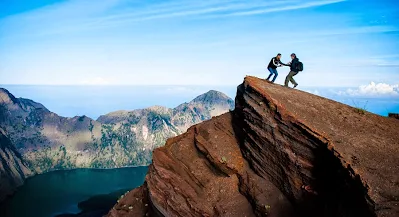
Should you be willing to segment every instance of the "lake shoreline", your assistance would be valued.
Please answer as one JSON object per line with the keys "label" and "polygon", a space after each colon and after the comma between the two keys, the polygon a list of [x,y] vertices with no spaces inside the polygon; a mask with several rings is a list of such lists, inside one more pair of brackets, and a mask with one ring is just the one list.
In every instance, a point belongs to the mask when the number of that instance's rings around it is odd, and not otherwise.
{"label": "lake shoreline", "polygon": [[87,167],[81,168],[63,169],[59,169],[47,171],[43,173],[35,173],[30,176],[29,176],[24,179],[24,183],[19,186],[10,194],[2,201],[0,201],[0,206],[8,200],[10,200],[25,183],[28,180],[37,176],[43,175],[49,173],[61,171],[70,171],[83,169],[96,170],[112,170],[117,169],[132,168],[147,167],[151,164],[147,165],[131,166],[126,166],[114,168],[85,168]]}
{"label": "lake shoreline", "polygon": [[[99,203],[103,207],[112,208],[120,194],[118,192],[122,194],[139,186],[144,183],[145,176],[148,170],[148,166],[133,166],[135,167],[109,168],[104,169],[100,168],[79,168],[64,170],[57,170],[32,176],[26,179],[24,184],[18,187],[14,194],[6,199],[0,206],[0,216],[5,217],[34,217],[38,216],[47,217],[52,217],[56,215],[76,215],[82,212],[98,211]],[[28,210],[33,210],[38,213],[29,213]]]}

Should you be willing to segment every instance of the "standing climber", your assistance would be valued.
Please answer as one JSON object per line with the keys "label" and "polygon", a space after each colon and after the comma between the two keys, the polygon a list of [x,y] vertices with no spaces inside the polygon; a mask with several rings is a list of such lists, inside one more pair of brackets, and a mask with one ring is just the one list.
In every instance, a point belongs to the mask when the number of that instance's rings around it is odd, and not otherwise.
{"label": "standing climber", "polygon": [[292,53],[291,56],[292,61],[289,63],[288,64],[290,67],[290,71],[285,80],[285,86],[288,87],[288,85],[289,81],[294,84],[294,88],[298,86],[298,84],[293,77],[299,73],[299,71],[303,71],[303,66],[302,62],[300,62],[298,58],[297,58],[295,53]]}
{"label": "standing climber", "polygon": [[270,74],[267,78],[266,80],[270,81],[269,80],[274,73],[274,76],[271,82],[274,83],[278,75],[277,68],[283,66],[281,65],[288,66],[280,61],[281,57],[281,54],[279,53],[278,52],[277,56],[272,58],[268,66],[268,71],[269,69]]}

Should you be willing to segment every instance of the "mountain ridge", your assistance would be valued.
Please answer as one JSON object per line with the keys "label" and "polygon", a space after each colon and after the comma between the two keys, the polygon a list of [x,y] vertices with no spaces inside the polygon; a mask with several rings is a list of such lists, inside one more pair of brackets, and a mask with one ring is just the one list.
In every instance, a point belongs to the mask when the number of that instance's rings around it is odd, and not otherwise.
{"label": "mountain ridge", "polygon": [[101,116],[96,120],[86,116],[62,117],[51,111],[41,104],[28,99],[14,97],[7,89],[0,89],[0,126],[8,132],[8,137],[16,150],[22,157],[31,172],[26,174],[27,176],[55,170],[81,168],[115,168],[129,166],[139,166],[148,165],[151,161],[152,150],[156,147],[162,146],[167,138],[179,135],[192,125],[211,118],[214,113],[223,113],[232,108],[234,103],[232,99],[222,97],[210,103],[206,102],[184,103],[173,109],[156,106],[124,112],[114,112]]}
{"label": "mountain ridge", "polygon": [[96,120],[100,122],[103,120],[100,120],[106,116],[112,116],[119,115],[123,114],[123,115],[136,111],[138,112],[144,110],[173,110],[178,109],[186,105],[194,104],[198,102],[201,103],[206,102],[209,104],[213,103],[212,102],[208,102],[209,98],[217,102],[218,101],[226,100],[227,101],[231,104],[233,103],[233,100],[229,97],[223,93],[215,90],[211,90],[207,92],[196,97],[192,100],[188,102],[182,103],[173,108],[169,108],[161,105],[154,105],[146,108],[130,110],[119,110],[115,111],[99,116]]}

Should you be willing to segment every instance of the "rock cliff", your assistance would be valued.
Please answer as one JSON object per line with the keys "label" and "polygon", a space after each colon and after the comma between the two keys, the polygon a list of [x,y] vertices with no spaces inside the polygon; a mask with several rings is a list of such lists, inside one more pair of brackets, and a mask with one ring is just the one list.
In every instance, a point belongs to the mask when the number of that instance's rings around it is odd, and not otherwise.
{"label": "rock cliff", "polygon": [[355,108],[330,100],[297,90],[281,87],[253,77],[247,77],[237,91],[235,110],[192,127],[184,134],[168,140],[165,146],[155,149],[150,167],[144,185],[124,195],[109,213],[107,217],[150,216],[277,216],[283,217],[296,216],[334,216],[339,217],[348,216],[399,216],[399,124],[398,120],[369,113],[359,113]]}

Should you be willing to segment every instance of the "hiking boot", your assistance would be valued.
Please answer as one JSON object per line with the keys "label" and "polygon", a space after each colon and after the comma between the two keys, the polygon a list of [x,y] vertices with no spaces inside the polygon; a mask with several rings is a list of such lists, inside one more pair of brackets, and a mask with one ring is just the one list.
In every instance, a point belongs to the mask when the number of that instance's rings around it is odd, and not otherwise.
{"label": "hiking boot", "polygon": [[295,84],[293,88],[296,88],[298,85],[299,84]]}

